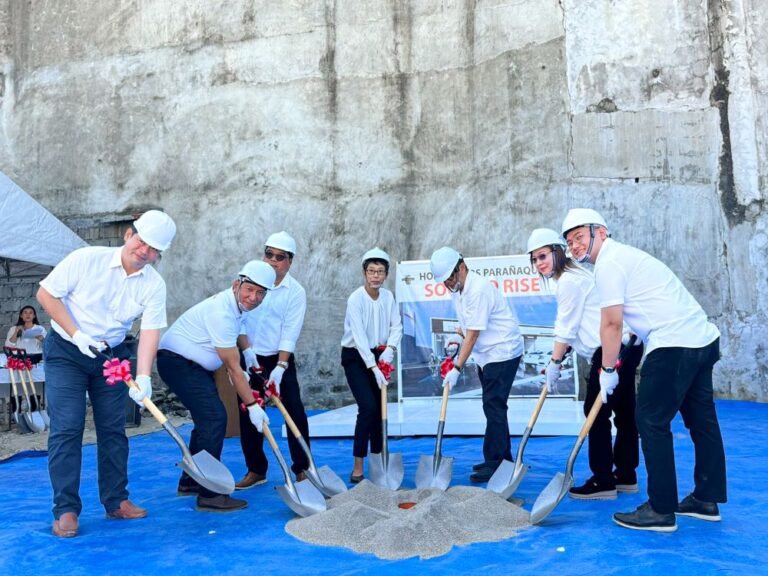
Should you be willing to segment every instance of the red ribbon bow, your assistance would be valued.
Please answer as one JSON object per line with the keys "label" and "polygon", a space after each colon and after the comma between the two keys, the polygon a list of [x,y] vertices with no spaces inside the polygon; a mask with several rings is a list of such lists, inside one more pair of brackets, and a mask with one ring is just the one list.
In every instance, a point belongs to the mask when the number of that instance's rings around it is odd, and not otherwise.
{"label": "red ribbon bow", "polygon": [[440,374],[441,378],[445,378],[448,372],[450,372],[454,367],[453,357],[446,357],[442,362],[440,366]]}
{"label": "red ribbon bow", "polygon": [[119,382],[125,382],[131,380],[131,366],[128,360],[121,361],[114,357],[113,359],[107,360],[103,363],[103,375],[106,379],[106,383],[109,385],[113,385]]}
{"label": "red ribbon bow", "polygon": [[7,358],[7,360],[6,364],[8,369],[14,370],[18,368],[18,364],[17,366],[18,361],[16,358],[10,357],[12,358]]}
{"label": "red ribbon bow", "polygon": [[395,368],[394,365],[387,362],[379,361],[378,366],[385,378],[389,381],[390,375],[394,372]]}
{"label": "red ribbon bow", "polygon": [[[259,406],[263,408],[265,404],[264,399],[260,395],[258,391],[252,390],[253,397],[256,402]],[[241,412],[246,412],[248,408],[245,403],[241,402],[240,407]]]}
{"label": "red ribbon bow", "polygon": [[271,397],[273,396],[277,398],[278,399],[280,399],[280,396],[277,391],[277,387],[273,381],[272,383],[265,387],[265,393],[267,397]]}
{"label": "red ribbon bow", "polygon": [[32,362],[30,358],[26,358],[25,362],[25,366],[27,369],[32,370]]}

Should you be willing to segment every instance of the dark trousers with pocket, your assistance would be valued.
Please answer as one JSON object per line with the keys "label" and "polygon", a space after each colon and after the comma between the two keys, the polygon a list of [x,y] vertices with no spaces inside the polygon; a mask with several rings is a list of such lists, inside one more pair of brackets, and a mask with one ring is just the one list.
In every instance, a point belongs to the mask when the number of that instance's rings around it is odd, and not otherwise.
{"label": "dark trousers with pocket", "polygon": [[482,369],[478,366],[478,372],[482,387],[482,405],[484,414],[486,418],[486,426],[483,444],[483,454],[485,462],[497,465],[504,459],[512,461],[510,436],[508,421],[508,398],[517,372],[521,356],[500,362],[487,363]]}
{"label": "dark trousers with pocket", "polygon": [[[213,372],[204,368],[199,364],[169,351],[159,350],[157,358],[157,367],[159,375],[189,411],[195,425],[190,436],[189,448],[193,456],[204,449],[216,459],[220,460],[226,433],[227,421],[226,409],[219,396]],[[217,494],[200,485],[199,496],[210,498]],[[188,486],[195,484],[194,480],[184,472],[179,483]]]}
{"label": "dark trousers with pocket", "polygon": [[[623,483],[635,484],[636,480],[636,470],[639,463],[639,439],[635,415],[636,397],[635,377],[643,352],[643,345],[629,347],[624,353],[619,370],[619,383],[613,393],[608,396],[608,402],[602,406],[589,432],[588,454],[590,470],[598,483],[611,485],[615,484],[614,474]],[[600,392],[599,374],[602,363],[602,348],[598,347],[592,358],[583,409],[586,417]],[[611,415],[616,429],[615,442],[612,437]]]}
{"label": "dark trousers with pocket", "polygon": [[637,419],[648,478],[648,495],[651,506],[657,513],[666,514],[676,512],[678,496],[671,422],[679,410],[693,440],[695,455],[694,478],[694,496],[701,501],[722,503],[727,501],[725,454],[714,402],[712,376],[713,367],[719,358],[719,338],[712,343],[701,348],[672,347],[654,349],[646,358],[642,368],[637,400]]}
{"label": "dark trousers with pocket", "polygon": [[[353,456],[363,458],[367,456],[369,443],[371,453],[381,453],[383,444],[381,410],[382,406],[381,392],[370,369],[367,368],[357,349],[353,348],[342,347],[341,362],[344,369],[347,382],[358,406],[358,411],[355,428],[353,446]],[[377,350],[371,350],[377,361],[381,352]]]}

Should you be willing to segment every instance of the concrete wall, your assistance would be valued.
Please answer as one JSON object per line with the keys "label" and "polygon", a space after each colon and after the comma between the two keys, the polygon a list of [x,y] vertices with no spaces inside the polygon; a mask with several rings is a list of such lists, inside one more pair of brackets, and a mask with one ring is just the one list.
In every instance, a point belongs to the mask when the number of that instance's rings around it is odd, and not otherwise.
{"label": "concrete wall", "polygon": [[636,4],[605,0],[290,0],[169,1],[165,0],[0,0],[0,168],[54,213],[65,219],[161,206],[178,221],[178,240],[163,259],[171,317],[226,285],[244,261],[257,255],[267,234],[284,228],[292,232],[300,244],[293,273],[308,288],[309,308],[298,352],[305,397],[310,405],[331,406],[350,401],[337,357],[346,297],[360,283],[359,256],[379,244],[399,260],[423,258],[446,242],[473,256],[521,252],[532,227],[557,226],[570,206],[591,206],[604,212],[616,237],[659,256],[677,272],[721,329],[723,358],[717,369],[716,389],[725,397],[768,400],[768,361],[765,350],[768,303],[766,184],[768,180],[768,15],[766,0],[652,0]]}

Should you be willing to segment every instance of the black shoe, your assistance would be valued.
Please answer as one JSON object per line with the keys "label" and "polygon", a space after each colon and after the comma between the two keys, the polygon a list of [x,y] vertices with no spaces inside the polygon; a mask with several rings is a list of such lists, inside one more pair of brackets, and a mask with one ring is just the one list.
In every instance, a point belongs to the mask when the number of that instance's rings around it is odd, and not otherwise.
{"label": "black shoe", "polygon": [[181,482],[177,485],[177,496],[194,496],[198,495],[200,488],[198,484],[185,484]]}
{"label": "black shoe", "polygon": [[361,482],[364,478],[364,474],[356,475],[351,473],[349,481],[353,484],[357,484]]}
{"label": "black shoe", "polygon": [[720,521],[721,519],[717,503],[712,503],[700,501],[691,494],[686,497],[678,504],[677,515],[682,515],[709,521]]}
{"label": "black shoe", "polygon": [[628,475],[619,474],[616,470],[613,474],[615,480],[615,484],[617,492],[624,493],[636,493],[639,491],[638,487],[636,474]]}
{"label": "black shoe", "polygon": [[218,494],[211,497],[206,497],[198,495],[196,503],[196,510],[207,512],[231,512],[248,507],[248,501],[232,498],[228,495]]}
{"label": "black shoe", "polygon": [[473,472],[477,472],[489,468],[495,471],[495,469],[499,467],[499,462],[483,461],[485,462],[478,463],[472,466]]}
{"label": "black shoe", "polygon": [[488,482],[495,472],[495,468],[485,467],[471,474],[469,478],[471,483],[484,483]]}
{"label": "black shoe", "polygon": [[676,518],[674,513],[664,514],[660,514],[654,511],[649,502],[645,502],[633,512],[621,513],[615,513],[612,520],[617,524],[623,527],[638,530],[642,530],[662,532],[673,532],[677,530]]}
{"label": "black shoe", "polygon": [[617,498],[617,489],[615,484],[611,483],[599,482],[593,475],[581,486],[570,488],[569,492],[570,498],[585,500],[612,500]]}

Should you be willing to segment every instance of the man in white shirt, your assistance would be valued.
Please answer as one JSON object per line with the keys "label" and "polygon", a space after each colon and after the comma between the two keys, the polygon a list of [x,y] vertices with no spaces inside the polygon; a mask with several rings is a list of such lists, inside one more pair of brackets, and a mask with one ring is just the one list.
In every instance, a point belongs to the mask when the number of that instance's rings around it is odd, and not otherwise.
{"label": "man in white shirt", "polygon": [[[303,324],[306,307],[306,294],[304,288],[289,273],[296,251],[296,242],[286,231],[271,234],[265,243],[263,260],[273,268],[276,274],[275,286],[262,306],[245,319],[240,345],[243,352],[246,369],[262,369],[267,376],[268,384],[275,384],[283,404],[309,446],[310,442],[308,421],[301,397],[294,357],[294,352]],[[247,489],[266,482],[267,460],[263,450],[263,437],[241,414],[240,439],[248,473],[235,485],[238,490]],[[288,435],[288,441],[292,462],[291,468],[299,480],[303,480],[309,463],[306,455],[294,435]]]}
{"label": "man in white shirt", "polygon": [[[603,352],[600,386],[604,395],[612,393],[619,381],[615,367],[621,342],[623,322],[642,339],[646,347],[646,357],[641,370],[636,413],[648,478],[648,501],[632,512],[614,514],[613,520],[621,526],[634,529],[670,532],[677,529],[676,514],[712,521],[721,520],[717,503],[727,502],[725,455],[713,397],[712,370],[719,357],[719,330],[708,319],[702,308],[668,267],[645,252],[611,239],[602,216],[590,209],[573,209],[567,214],[562,227],[567,244],[576,260],[595,262],[595,282],[600,297],[601,315],[600,333]],[[695,446],[694,492],[678,503],[671,422],[679,410]]]}
{"label": "man in white shirt", "polygon": [[[268,421],[264,412],[255,401],[246,376],[240,367],[240,358],[237,342],[245,315],[259,306],[273,286],[275,275],[271,267],[260,261],[250,261],[243,267],[230,287],[195,305],[179,317],[162,337],[158,354],[158,371],[163,380],[189,410],[194,423],[189,446],[193,454],[205,450],[215,458],[220,459],[226,432],[227,414],[216,387],[214,373],[223,363],[238,395],[246,406],[249,423],[259,429]],[[199,484],[183,472],[176,493],[181,496],[197,495],[196,506],[197,511],[228,512],[246,508],[247,501],[232,498],[225,494],[218,494]]]}
{"label": "man in white shirt", "polygon": [[524,350],[524,345],[516,315],[493,285],[468,269],[462,256],[452,248],[443,246],[432,254],[430,265],[435,281],[443,283],[450,292],[464,338],[464,343],[455,362],[455,367],[444,377],[443,386],[454,387],[470,355],[475,359],[482,387],[483,410],[487,421],[483,446],[484,461],[474,466],[470,481],[476,483],[487,482],[503,459],[512,461],[507,412],[508,397]]}
{"label": "man in white shirt", "polygon": [[[124,234],[124,244],[121,248],[89,247],[76,250],[63,259],[41,283],[36,297],[53,321],[43,346],[50,431],[48,445],[49,472],[53,491],[53,533],[60,537],[74,537],[78,531],[78,517],[82,509],[79,490],[86,405],[85,394],[90,398],[97,430],[98,469],[100,498],[109,518],[132,519],[145,517],[148,513],[128,500],[127,479],[128,440],[124,432],[126,399],[128,395],[139,404],[151,393],[151,374],[161,330],[166,326],[166,289],[164,281],[152,266],[162,252],[169,247],[176,231],[174,221],[161,211],[150,210],[141,216]],[[135,380],[140,389],[129,391],[125,385],[108,385],[102,373],[102,360],[90,348],[103,349],[108,344],[118,358],[127,359],[130,355],[123,342],[134,321],[140,317],[141,324]]]}

